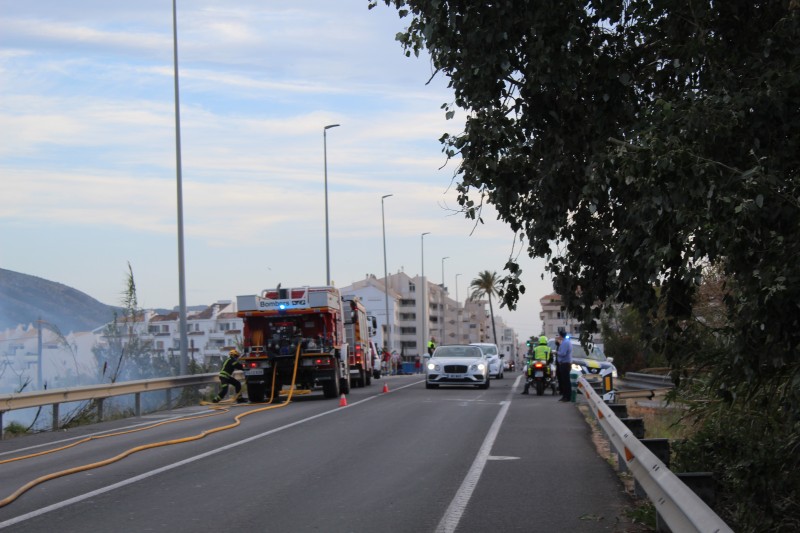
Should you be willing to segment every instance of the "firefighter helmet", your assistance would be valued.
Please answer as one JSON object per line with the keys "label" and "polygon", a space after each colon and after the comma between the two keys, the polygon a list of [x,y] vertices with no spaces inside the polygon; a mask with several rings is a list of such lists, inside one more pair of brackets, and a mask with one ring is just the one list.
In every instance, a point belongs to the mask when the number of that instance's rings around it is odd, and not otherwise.
{"label": "firefighter helmet", "polygon": [[230,349],[229,356],[232,357],[239,357],[239,352],[235,348],[231,350]]}

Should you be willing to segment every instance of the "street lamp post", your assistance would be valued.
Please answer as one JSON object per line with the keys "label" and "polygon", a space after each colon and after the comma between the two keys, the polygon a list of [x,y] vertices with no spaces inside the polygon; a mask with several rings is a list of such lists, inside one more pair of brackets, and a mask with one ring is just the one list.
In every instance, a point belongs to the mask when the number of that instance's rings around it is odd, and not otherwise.
{"label": "street lamp post", "polygon": [[444,343],[446,338],[446,301],[445,288],[444,265],[444,261],[450,257],[448,256],[442,258],[441,262],[442,278],[442,282],[441,286],[442,290],[441,295],[441,312],[442,310],[441,319],[441,336],[440,343]]}
{"label": "street lamp post", "polygon": [[456,304],[456,313],[457,335],[457,340],[456,344],[461,344],[460,331],[460,306],[458,294],[458,277],[462,275],[461,273],[455,275],[455,282]]}
{"label": "street lamp post", "polygon": [[324,126],[323,130],[324,150],[324,176],[325,198],[325,231],[326,253],[326,284],[331,285],[330,266],[329,241],[328,194],[327,163],[327,148],[326,135],[328,129],[340,126],[339,124],[333,124]]}
{"label": "street lamp post", "polygon": [[181,149],[180,114],[178,64],[177,23],[176,0],[173,0],[173,44],[174,78],[175,125],[176,147],[176,170],[177,192],[177,214],[178,248],[179,290],[179,319],[180,351],[179,374],[185,376],[188,372],[188,357],[187,346],[188,342],[187,325],[187,314],[185,282],[184,236],[183,217],[182,180]]}
{"label": "street lamp post", "polygon": [[386,248],[385,225],[384,199],[393,196],[393,194],[388,194],[381,197],[382,222],[383,240],[384,270],[385,302],[385,310],[386,332],[385,347],[391,354],[391,323],[389,319],[388,288],[389,283],[388,278]]}
{"label": "street lamp post", "polygon": [[421,350],[422,352],[420,356],[421,361],[424,360],[425,349],[426,345],[426,320],[427,322],[426,313],[427,308],[426,291],[426,283],[424,273],[424,236],[430,234],[430,232],[425,232],[421,234],[421,268],[422,300],[421,312],[422,332],[422,339]]}

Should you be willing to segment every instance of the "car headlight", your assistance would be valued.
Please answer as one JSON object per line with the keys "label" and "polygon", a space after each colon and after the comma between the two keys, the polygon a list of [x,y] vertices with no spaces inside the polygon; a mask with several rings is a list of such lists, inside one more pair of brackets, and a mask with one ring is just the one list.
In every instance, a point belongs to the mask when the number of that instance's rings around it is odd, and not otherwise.
{"label": "car headlight", "polygon": [[429,362],[427,365],[428,370],[433,371],[437,371],[439,370],[439,366],[437,364],[431,363]]}
{"label": "car headlight", "polygon": [[571,369],[575,371],[582,372],[583,370],[581,366],[581,365],[573,363],[571,367]]}
{"label": "car headlight", "polygon": [[478,371],[483,372],[486,370],[486,365],[482,363],[478,363],[480,364],[474,365]]}

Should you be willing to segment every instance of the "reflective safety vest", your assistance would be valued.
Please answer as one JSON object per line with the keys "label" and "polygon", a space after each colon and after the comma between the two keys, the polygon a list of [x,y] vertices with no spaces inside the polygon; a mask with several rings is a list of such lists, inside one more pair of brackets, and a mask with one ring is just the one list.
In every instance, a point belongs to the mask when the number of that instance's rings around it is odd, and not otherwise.
{"label": "reflective safety vest", "polygon": [[243,370],[243,366],[238,360],[230,356],[228,356],[224,362],[219,373],[220,376],[228,377],[232,377],[233,372],[236,370]]}
{"label": "reflective safety vest", "polygon": [[548,345],[540,344],[533,349],[534,353],[533,355],[534,359],[546,361],[550,359],[551,353],[551,349]]}

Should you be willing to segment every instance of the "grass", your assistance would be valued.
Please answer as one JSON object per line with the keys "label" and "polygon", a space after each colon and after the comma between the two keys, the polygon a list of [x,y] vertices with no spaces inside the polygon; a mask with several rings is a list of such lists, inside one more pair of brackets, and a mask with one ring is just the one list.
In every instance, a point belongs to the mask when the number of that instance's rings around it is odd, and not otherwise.
{"label": "grass", "polygon": [[685,417],[686,413],[680,406],[663,407],[649,404],[642,404],[639,399],[626,399],[628,416],[632,418],[643,418],[646,438],[654,438],[683,439],[691,435],[694,430],[691,420]]}
{"label": "grass", "polygon": [[3,429],[3,433],[4,437],[8,438],[17,437],[28,433],[27,427],[17,422],[12,421]]}

